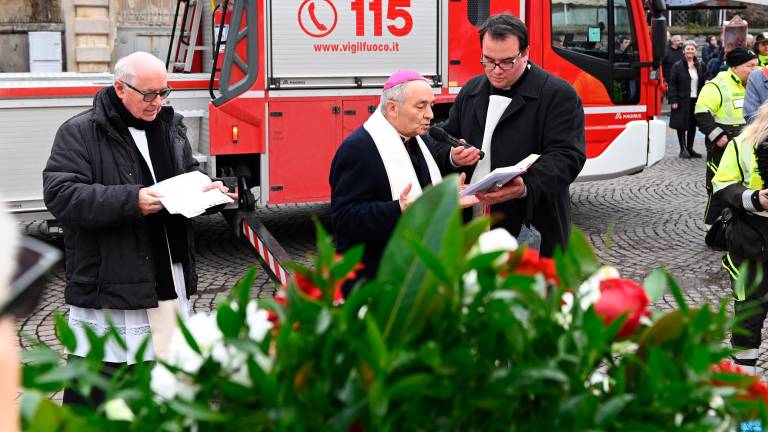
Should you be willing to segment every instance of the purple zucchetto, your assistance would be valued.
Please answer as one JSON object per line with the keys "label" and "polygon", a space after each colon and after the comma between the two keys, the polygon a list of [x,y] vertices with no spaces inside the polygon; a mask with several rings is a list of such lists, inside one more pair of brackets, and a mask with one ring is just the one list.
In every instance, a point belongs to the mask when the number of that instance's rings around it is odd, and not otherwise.
{"label": "purple zucchetto", "polygon": [[416,71],[408,70],[400,70],[391,75],[387,80],[383,86],[383,90],[387,90],[398,85],[408,82],[418,80],[429,81]]}

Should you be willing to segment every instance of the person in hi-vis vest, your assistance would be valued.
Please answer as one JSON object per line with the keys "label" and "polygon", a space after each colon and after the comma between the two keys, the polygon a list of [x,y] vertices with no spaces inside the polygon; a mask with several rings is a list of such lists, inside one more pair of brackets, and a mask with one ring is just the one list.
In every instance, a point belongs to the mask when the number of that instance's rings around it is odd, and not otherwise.
{"label": "person in hi-vis vest", "polygon": [[735,48],[726,55],[726,62],[729,67],[726,71],[721,72],[704,85],[697,101],[694,113],[698,126],[705,136],[705,144],[707,152],[706,187],[708,194],[708,201],[705,213],[705,223],[712,224],[720,214],[723,206],[712,200],[712,178],[716,172],[725,147],[730,140],[738,135],[745,122],[742,112],[745,93],[745,87],[749,75],[758,65],[757,57],[752,51],[742,48]]}

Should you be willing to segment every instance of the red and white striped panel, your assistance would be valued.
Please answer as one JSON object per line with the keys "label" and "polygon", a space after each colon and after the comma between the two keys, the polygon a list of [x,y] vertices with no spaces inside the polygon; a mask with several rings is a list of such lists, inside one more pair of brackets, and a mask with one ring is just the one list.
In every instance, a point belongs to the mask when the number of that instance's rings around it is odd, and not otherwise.
{"label": "red and white striped panel", "polygon": [[282,286],[287,286],[288,282],[288,273],[273,256],[255,232],[250,227],[244,219],[243,221],[243,232],[248,240],[256,250],[257,252],[268,266],[270,270],[277,278]]}

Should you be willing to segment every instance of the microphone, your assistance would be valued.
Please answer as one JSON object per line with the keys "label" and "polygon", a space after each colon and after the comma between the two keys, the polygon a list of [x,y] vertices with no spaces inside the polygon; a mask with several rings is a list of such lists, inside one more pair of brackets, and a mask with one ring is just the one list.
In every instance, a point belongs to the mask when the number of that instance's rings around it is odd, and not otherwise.
{"label": "microphone", "polygon": [[[447,143],[453,147],[462,147],[469,148],[473,147],[470,144],[463,142],[456,138],[451,135],[441,127],[437,126],[431,126],[428,130],[429,136],[435,140]],[[480,154],[480,159],[484,159],[484,153],[481,149]]]}

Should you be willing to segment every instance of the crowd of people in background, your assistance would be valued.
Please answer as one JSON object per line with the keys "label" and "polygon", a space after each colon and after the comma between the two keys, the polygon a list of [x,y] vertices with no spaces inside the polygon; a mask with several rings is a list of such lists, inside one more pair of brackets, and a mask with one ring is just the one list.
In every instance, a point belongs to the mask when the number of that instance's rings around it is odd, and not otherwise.
{"label": "crowd of people in background", "polygon": [[[692,149],[697,128],[703,133],[706,152],[706,167],[705,184],[709,197],[704,214],[708,230],[705,240],[710,247],[725,251],[723,266],[731,278],[735,313],[747,317],[741,324],[743,332],[733,332],[730,345],[738,351],[733,354],[734,363],[755,374],[764,320],[768,314],[768,284],[764,280],[755,287],[740,290],[737,282],[742,272],[749,272],[745,280],[760,281],[756,274],[768,271],[768,205],[768,104],[764,104],[768,97],[768,36],[766,32],[755,35],[746,34],[744,47],[724,47],[716,36],[709,36],[701,50],[701,60],[697,55],[697,43],[677,35],[669,37],[669,45],[662,63],[663,86],[670,109],[670,127],[676,130],[680,148],[679,158],[698,158],[702,156]],[[744,267],[745,262],[758,264]]]}

